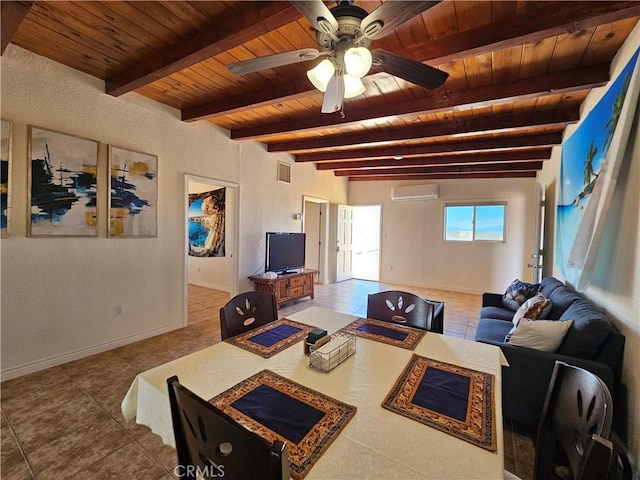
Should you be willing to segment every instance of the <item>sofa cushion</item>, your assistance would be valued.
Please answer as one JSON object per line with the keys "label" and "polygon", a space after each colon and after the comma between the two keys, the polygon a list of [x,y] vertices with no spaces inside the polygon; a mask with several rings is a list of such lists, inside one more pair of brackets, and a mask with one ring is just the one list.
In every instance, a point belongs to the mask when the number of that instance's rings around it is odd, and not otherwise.
{"label": "sofa cushion", "polygon": [[565,284],[560,281],[554,277],[544,277],[540,285],[540,293],[544,294],[546,298],[551,298],[551,295],[554,290],[560,287],[564,287],[566,288]]}
{"label": "sofa cushion", "polygon": [[609,335],[612,328],[609,320],[604,314],[596,309],[594,305],[584,300],[579,300],[570,305],[559,320],[564,320],[573,319],[573,323],[558,351],[560,354],[587,359],[591,359],[596,356],[601,345]]}
{"label": "sofa cushion", "polygon": [[503,296],[502,305],[515,311],[527,300],[537,294],[540,284],[532,284],[524,282],[518,279],[515,279],[506,290]]}
{"label": "sofa cushion", "polygon": [[532,320],[542,319],[546,318],[552,306],[551,301],[540,294],[538,294],[533,297],[525,301],[519,308],[514,315],[512,321],[513,325],[517,326],[520,321],[524,318]]}
{"label": "sofa cushion", "polygon": [[506,336],[504,341],[512,345],[530,348],[546,352],[555,352],[561,344],[572,324],[572,320],[561,321],[547,320],[532,320],[524,317]]}
{"label": "sofa cushion", "polygon": [[503,343],[506,336],[513,326],[510,321],[499,320],[486,318],[480,321],[476,330],[475,341],[486,341],[499,343]]}
{"label": "sofa cushion", "polygon": [[490,306],[481,307],[480,316],[481,319],[487,318],[488,319],[492,319],[507,320],[511,324],[514,314],[512,310],[502,307]]}
{"label": "sofa cushion", "polygon": [[563,285],[561,288],[554,289],[548,298],[552,301],[552,307],[547,318],[552,319],[559,319],[564,313],[570,305],[579,300],[582,300],[580,296],[569,288]]}

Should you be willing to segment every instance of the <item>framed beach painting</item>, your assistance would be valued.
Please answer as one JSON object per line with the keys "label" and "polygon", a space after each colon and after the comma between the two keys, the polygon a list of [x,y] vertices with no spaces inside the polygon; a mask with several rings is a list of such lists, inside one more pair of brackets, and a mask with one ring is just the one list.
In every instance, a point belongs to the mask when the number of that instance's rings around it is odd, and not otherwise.
{"label": "framed beach painting", "polygon": [[205,192],[189,194],[188,225],[188,255],[196,257],[225,257],[225,227],[226,205],[226,187]]}
{"label": "framed beach painting", "polygon": [[572,134],[562,145],[559,192],[556,216],[557,227],[556,232],[555,261],[566,280],[579,291],[584,291],[590,284],[607,218],[610,212],[613,197],[626,149],[640,91],[640,65],[638,61],[639,51],[637,50],[617,77],[611,81],[605,93]]}
{"label": "framed beach painting", "polygon": [[109,215],[108,236],[113,237],[157,237],[157,188],[158,160],[157,156],[133,151],[110,145],[108,150],[110,179],[109,202]]}
{"label": "framed beach painting", "polygon": [[98,145],[96,141],[32,126],[28,126],[29,198],[30,206],[28,218],[28,235],[33,237],[40,236],[97,236],[97,196],[98,192],[97,177]]}
{"label": "framed beach painting", "polygon": [[1,122],[0,176],[0,215],[1,236],[6,238],[9,234],[11,202],[10,191],[11,158],[12,154],[12,122],[8,120],[2,119]]}

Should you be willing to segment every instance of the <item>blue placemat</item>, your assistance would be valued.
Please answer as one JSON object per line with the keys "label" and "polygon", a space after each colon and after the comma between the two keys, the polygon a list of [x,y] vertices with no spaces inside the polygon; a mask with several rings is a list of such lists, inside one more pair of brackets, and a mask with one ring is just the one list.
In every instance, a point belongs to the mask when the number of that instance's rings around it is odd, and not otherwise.
{"label": "blue placemat", "polygon": [[365,319],[361,318],[340,329],[353,333],[361,337],[392,345],[397,346],[411,350],[415,349],[426,333],[426,331],[416,329],[402,325],[398,325],[388,322],[372,319]]}
{"label": "blue placemat", "polygon": [[249,331],[245,333],[225,340],[225,342],[229,343],[266,358],[268,358],[276,354],[294,344],[304,339],[315,327],[293,321],[286,319],[280,319]]}
{"label": "blue placemat", "polygon": [[431,359],[414,354],[382,404],[382,407],[464,440],[480,447],[493,451],[497,449],[494,398],[494,387],[495,383],[493,375]]}
{"label": "blue placemat", "polygon": [[339,401],[288,379],[268,370],[263,370],[210,400],[213,405],[230,415],[234,420],[262,436],[270,442],[281,440],[287,444],[291,476],[297,479],[303,478],[323,453],[356,413],[356,407]]}

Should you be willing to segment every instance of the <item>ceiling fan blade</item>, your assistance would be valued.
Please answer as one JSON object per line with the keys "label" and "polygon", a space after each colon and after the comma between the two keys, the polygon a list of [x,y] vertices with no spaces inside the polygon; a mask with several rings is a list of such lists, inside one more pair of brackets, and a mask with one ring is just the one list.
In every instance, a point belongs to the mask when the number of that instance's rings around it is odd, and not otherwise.
{"label": "ceiling fan blade", "polygon": [[333,113],[341,109],[344,97],[344,91],[345,89],[343,77],[338,77],[334,75],[329,81],[324,97],[321,112],[324,113]]}
{"label": "ceiling fan blade", "polygon": [[317,49],[304,49],[271,55],[234,63],[227,65],[228,70],[233,73],[241,75],[255,72],[261,70],[282,66],[315,59],[319,57],[320,53]]}
{"label": "ceiling fan blade", "polygon": [[310,22],[315,29],[319,31],[331,34],[335,33],[339,29],[339,24],[334,16],[324,3],[320,0],[291,0],[292,5],[299,10]]}
{"label": "ceiling fan blade", "polygon": [[425,88],[433,90],[443,85],[449,74],[445,72],[425,64],[392,53],[381,49],[372,50],[373,64],[378,65],[384,71],[390,74]]}
{"label": "ceiling fan blade", "polygon": [[363,36],[372,39],[380,38],[388,34],[407,21],[441,2],[443,0],[425,1],[414,1],[388,0],[377,8],[361,21],[361,31]]}

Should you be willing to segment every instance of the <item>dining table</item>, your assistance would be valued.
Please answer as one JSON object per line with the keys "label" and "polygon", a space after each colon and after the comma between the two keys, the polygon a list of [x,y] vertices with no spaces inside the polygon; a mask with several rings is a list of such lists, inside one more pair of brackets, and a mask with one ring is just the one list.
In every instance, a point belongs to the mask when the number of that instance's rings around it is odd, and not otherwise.
{"label": "dining table", "polygon": [[[177,375],[181,384],[202,398],[209,400],[259,372],[268,370],[339,401],[356,407],[357,411],[305,475],[305,479],[502,479],[504,474],[504,449],[501,386],[501,370],[508,364],[499,347],[427,331],[414,349],[403,348],[362,337],[356,337],[355,353],[327,373],[309,367],[309,356],[303,352],[303,340],[270,357],[266,358],[224,341],[138,374],[121,403],[123,417],[148,427],[168,445],[175,446],[166,378]],[[491,375],[492,380],[492,417],[495,448],[482,448],[440,429],[431,427],[383,407],[383,403],[407,365],[416,356]],[[360,317],[314,306],[288,316],[287,319],[326,330],[329,335],[355,322]]]}

